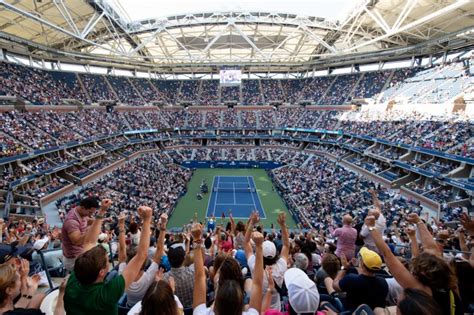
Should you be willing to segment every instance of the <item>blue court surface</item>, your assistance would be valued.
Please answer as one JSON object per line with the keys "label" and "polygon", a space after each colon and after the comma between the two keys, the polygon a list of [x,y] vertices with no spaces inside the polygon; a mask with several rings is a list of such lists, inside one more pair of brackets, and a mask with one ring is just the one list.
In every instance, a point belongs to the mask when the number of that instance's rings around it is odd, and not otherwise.
{"label": "blue court surface", "polygon": [[257,210],[263,220],[266,216],[256,189],[256,186],[252,176],[214,176],[211,192],[206,215],[208,217],[214,216],[221,217],[223,212],[227,218],[232,213],[233,218],[249,218],[252,211]]}

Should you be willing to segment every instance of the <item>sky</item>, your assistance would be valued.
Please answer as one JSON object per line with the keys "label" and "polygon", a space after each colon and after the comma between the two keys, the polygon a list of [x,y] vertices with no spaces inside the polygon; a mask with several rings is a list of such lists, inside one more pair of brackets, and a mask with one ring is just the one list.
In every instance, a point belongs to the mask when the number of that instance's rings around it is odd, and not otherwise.
{"label": "sky", "polygon": [[219,11],[256,11],[276,13],[288,13],[301,15],[321,17],[333,21],[338,20],[342,22],[354,6],[359,1],[351,0],[235,0],[231,1],[219,0],[113,0],[107,0],[112,6],[117,7],[118,2],[127,14],[131,21],[153,18],[164,17],[178,14],[199,13]]}

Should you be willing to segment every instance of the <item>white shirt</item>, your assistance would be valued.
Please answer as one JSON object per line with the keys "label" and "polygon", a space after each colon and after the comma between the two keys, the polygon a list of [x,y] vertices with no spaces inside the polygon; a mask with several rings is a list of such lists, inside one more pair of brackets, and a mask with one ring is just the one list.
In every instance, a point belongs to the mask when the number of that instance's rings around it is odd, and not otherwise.
{"label": "white shirt", "polygon": [[[134,305],[138,302],[144,297],[146,292],[155,279],[155,275],[159,268],[159,265],[155,263],[157,262],[153,262],[149,267],[143,274],[138,281],[132,282],[128,288],[127,287],[125,291],[127,295],[127,305]],[[127,264],[122,262],[119,266],[119,273],[121,275]]]}
{"label": "white shirt", "polygon": [[[140,313],[141,311],[142,301],[138,301],[133,307],[127,314],[128,315],[136,315]],[[174,299],[180,312],[181,313],[182,313],[183,307],[181,303],[176,295],[174,295]]]}
{"label": "white shirt", "polygon": [[[368,229],[367,225],[364,224],[361,230],[360,235],[365,238],[364,239],[365,246],[370,249],[378,252],[378,250],[375,244],[375,242],[373,238]],[[375,229],[377,229],[383,236],[386,228],[386,220],[382,213],[380,214],[378,218],[375,222]]]}
{"label": "white shirt", "polygon": [[388,289],[389,289],[386,301],[388,305],[396,305],[398,302],[399,298],[402,294],[403,293],[403,289],[400,285],[395,279],[396,278],[389,278],[385,279],[388,285]]}
{"label": "white shirt", "polygon": [[[214,315],[212,308],[206,308],[206,306],[205,304],[201,304],[195,308],[193,312],[193,315]],[[242,312],[242,315],[259,315],[258,311],[252,308],[251,307],[248,311],[244,312]]]}
{"label": "white shirt", "polygon": [[[284,278],[284,274],[287,269],[287,262],[283,258],[279,258],[276,263],[272,267],[272,276],[275,283],[281,288],[283,284]],[[271,309],[280,310],[281,308],[280,293],[276,292],[272,294],[271,303]],[[248,265],[252,274],[254,273],[255,263],[255,259],[256,261],[255,255],[251,255],[248,260]],[[267,276],[265,271],[264,273],[263,286],[263,290],[264,296],[263,294],[262,301],[268,288],[268,281]]]}
{"label": "white shirt", "polygon": [[141,235],[141,231],[139,230],[138,229],[137,233],[133,234],[130,235],[130,237],[132,245],[138,246],[139,242]]}

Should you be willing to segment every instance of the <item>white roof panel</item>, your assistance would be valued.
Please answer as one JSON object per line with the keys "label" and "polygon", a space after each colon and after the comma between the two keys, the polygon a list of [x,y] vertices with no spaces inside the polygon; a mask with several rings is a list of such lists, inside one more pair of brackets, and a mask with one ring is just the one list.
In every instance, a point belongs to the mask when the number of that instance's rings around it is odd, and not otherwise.
{"label": "white roof panel", "polygon": [[131,21],[135,21],[140,20],[178,15],[207,12],[267,12],[284,13],[300,15],[321,17],[331,21],[344,20],[357,1],[351,0],[254,0],[231,0],[227,1],[219,0],[175,0],[171,1],[157,0],[106,0],[110,5],[123,14]]}

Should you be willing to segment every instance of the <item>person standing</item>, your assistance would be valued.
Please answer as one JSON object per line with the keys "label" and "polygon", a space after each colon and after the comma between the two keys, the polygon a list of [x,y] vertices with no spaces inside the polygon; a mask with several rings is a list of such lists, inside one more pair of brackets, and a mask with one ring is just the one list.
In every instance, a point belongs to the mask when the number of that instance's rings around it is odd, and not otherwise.
{"label": "person standing", "polygon": [[88,229],[88,222],[91,217],[96,211],[100,207],[100,212],[97,216],[102,217],[101,213],[105,214],[112,204],[111,199],[103,199],[100,206],[96,198],[88,197],[80,201],[78,206],[68,212],[62,228],[62,248],[64,257],[63,261],[65,269],[69,272],[73,271],[76,258],[84,251],[84,242],[86,233]]}
{"label": "person standing", "polygon": [[[374,208],[369,210],[367,216],[374,216],[376,220],[375,223],[375,227],[383,236],[386,228],[386,220],[382,212],[382,208],[380,202],[377,197],[377,194],[375,190],[370,190],[373,200],[374,204]],[[368,224],[364,224],[361,229],[360,234],[364,241],[364,246],[375,252],[380,253],[371,234],[367,225]]]}
{"label": "person standing", "polygon": [[[72,315],[118,315],[118,302],[127,288],[135,281],[147,257],[147,253],[150,241],[153,210],[146,206],[140,206],[137,211],[142,221],[142,232],[135,256],[129,261],[120,274],[106,282],[105,279],[110,270],[109,257],[105,249],[101,246],[97,246],[97,241],[103,222],[102,212],[96,216],[90,228],[87,232],[83,243],[84,251],[77,257],[74,269],[67,281],[64,297],[64,307],[67,314]],[[122,226],[121,234],[124,233]]]}
{"label": "person standing", "polygon": [[354,257],[355,253],[355,245],[357,237],[357,231],[352,225],[352,221],[353,221],[352,217],[348,214],[343,216],[343,227],[337,229],[333,231],[332,235],[337,238],[337,243],[336,256],[341,257],[342,252],[349,261]]}

